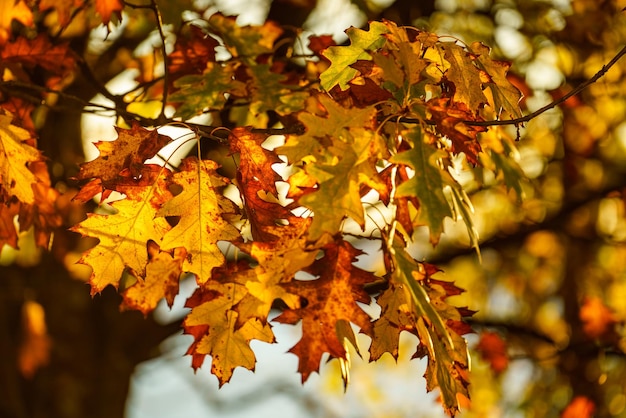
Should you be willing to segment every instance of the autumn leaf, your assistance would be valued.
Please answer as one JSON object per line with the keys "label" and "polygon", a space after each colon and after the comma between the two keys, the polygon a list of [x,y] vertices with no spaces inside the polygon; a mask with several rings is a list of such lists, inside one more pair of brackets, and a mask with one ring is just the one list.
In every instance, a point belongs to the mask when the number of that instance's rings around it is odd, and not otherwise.
{"label": "autumn leaf", "polygon": [[343,359],[347,358],[343,339],[337,335],[337,325],[339,321],[347,321],[359,326],[364,333],[370,333],[371,328],[370,318],[355,302],[370,303],[370,298],[363,286],[378,279],[374,275],[353,265],[356,257],[362,253],[344,240],[325,245],[324,256],[312,265],[308,272],[318,277],[316,280],[291,282],[284,285],[288,292],[300,295],[307,304],[299,309],[286,309],[275,321],[294,325],[302,319],[303,336],[290,351],[298,356],[299,360],[298,370],[301,374],[303,382],[307,380],[311,373],[319,370],[322,355],[327,352],[333,357]]}
{"label": "autumn leaf", "polygon": [[[394,243],[395,265],[390,281],[391,288],[395,293],[394,299],[384,292],[386,306],[382,305],[382,315],[374,324],[375,333],[371,349],[375,355],[379,355],[389,348],[393,356],[397,348],[396,333],[377,328],[377,322],[401,322],[397,325],[405,325],[404,329],[418,335],[422,347],[417,351],[416,356],[428,355],[428,365],[425,375],[428,391],[440,388],[442,405],[449,415],[454,415],[459,409],[459,395],[468,398],[468,355],[465,341],[461,335],[471,330],[462,320],[462,311],[449,305],[444,299],[460,292],[459,288],[448,282],[433,280],[430,276],[437,271],[432,265],[417,263],[406,251],[397,236]],[[403,311],[409,313],[415,321],[408,321],[398,314],[406,315]],[[378,338],[384,338],[383,342],[373,342]],[[393,309],[394,305],[398,305],[399,312]],[[394,301],[397,296],[401,301]]]}
{"label": "autumn leaf", "polygon": [[331,62],[331,66],[320,75],[321,88],[329,92],[334,86],[339,85],[341,90],[346,90],[350,81],[358,74],[358,71],[350,67],[353,64],[358,60],[364,60],[371,59],[369,52],[374,51],[383,46],[386,41],[384,34],[390,31],[384,23],[374,21],[370,23],[369,31],[365,31],[354,27],[349,28],[346,32],[351,42],[350,46],[331,46],[321,53]]}
{"label": "autumn leaf", "polygon": [[124,6],[123,2],[119,0],[95,0],[95,7],[96,13],[100,15],[104,25],[108,25],[111,19],[111,16],[115,14],[119,20],[121,17],[121,11],[123,10]]}
{"label": "autumn leaf", "polygon": [[285,145],[275,150],[278,154],[285,155],[290,163],[295,164],[303,160],[309,161],[313,158],[318,158],[323,154],[324,148],[321,144],[326,144],[327,138],[335,138],[348,135],[350,129],[374,128],[375,109],[370,107],[362,109],[351,109],[345,108],[326,96],[320,95],[309,100],[317,113],[304,112],[298,115],[298,120],[307,128],[303,135],[288,135]]}
{"label": "autumn leaf", "polygon": [[183,119],[187,119],[200,114],[206,111],[215,110],[220,110],[226,102],[226,94],[233,94],[245,96],[245,85],[241,82],[234,79],[234,69],[232,65],[222,65],[218,63],[207,62],[207,67],[202,75],[187,75],[179,78],[173,83],[177,90],[169,97],[169,101],[173,103],[182,103],[177,107],[176,115]]}
{"label": "autumn leaf", "polygon": [[118,185],[127,181],[130,175],[131,180],[139,176],[144,167],[144,162],[153,157],[167,144],[171,141],[170,137],[160,134],[155,130],[149,130],[142,127],[137,123],[133,123],[130,129],[115,127],[118,134],[117,140],[111,141],[100,141],[93,143],[99,149],[99,155],[96,159],[82,164],[76,178],[80,180],[95,179],[83,188],[82,192],[74,200],[87,201],[105,188],[111,190],[119,190]]}
{"label": "autumn leaf", "polygon": [[186,253],[184,250],[177,250],[173,251],[173,255],[169,252],[160,250],[157,244],[152,241],[148,241],[147,248],[149,260],[146,269],[146,274],[145,278],[137,278],[136,282],[122,293],[123,299],[121,309],[133,309],[138,310],[145,315],[154,310],[160,300],[165,299],[171,309],[175,297],[178,293],[179,289],[179,282]]}
{"label": "autumn leaf", "polygon": [[376,143],[376,134],[371,131],[363,130],[347,137],[345,142],[338,140],[328,150],[331,155],[337,156],[337,161],[323,164],[311,163],[305,167],[305,172],[318,181],[319,187],[313,192],[306,194],[299,199],[298,203],[313,210],[313,222],[309,230],[309,241],[316,241],[326,234],[333,235],[339,231],[341,223],[345,217],[349,217],[356,221],[361,227],[365,228],[365,219],[361,196],[362,184],[382,194],[386,193],[386,184],[380,178],[375,165],[379,158]]}
{"label": "autumn leaf", "polygon": [[207,160],[199,161],[194,158],[186,158],[182,163],[179,170],[172,177],[173,182],[182,186],[182,192],[164,204],[157,213],[158,217],[176,216],[181,218],[177,224],[163,236],[162,240],[157,241],[163,250],[178,248],[184,248],[188,253],[183,265],[183,271],[195,273],[198,283],[203,283],[210,279],[212,268],[224,264],[224,257],[217,245],[218,240],[229,241],[238,239],[240,235],[237,229],[224,219],[223,215],[234,215],[237,210],[234,204],[221,194],[221,189],[227,185],[226,180],[216,173],[217,166],[215,162]]}
{"label": "autumn leaf", "polygon": [[482,43],[474,42],[469,48],[476,56],[474,63],[486,73],[488,74],[489,80],[484,84],[490,89],[493,96],[493,107],[498,117],[503,109],[512,119],[523,117],[519,105],[522,95],[519,89],[512,84],[506,76],[510,66],[508,62],[492,60],[489,55],[490,49]]}
{"label": "autumn leaf", "polygon": [[24,0],[0,0],[0,10],[2,10],[2,14],[0,14],[0,45],[4,44],[9,39],[11,32],[11,25],[13,20],[19,21],[19,22],[28,27],[33,26],[33,17],[32,12]]}
{"label": "autumn leaf", "polygon": [[71,17],[72,12],[78,8],[84,6],[84,0],[41,0],[39,3],[39,11],[43,12],[48,11],[51,9],[55,10],[57,14],[58,23],[61,27],[65,27],[70,23]]}
{"label": "autumn leaf", "polygon": [[240,301],[247,291],[243,286],[231,283],[220,283],[209,281],[200,287],[188,300],[186,306],[192,310],[185,319],[183,325],[186,333],[194,336],[194,341],[187,351],[192,357],[192,365],[194,369],[200,368],[206,355],[210,355],[212,359],[211,371],[218,379],[220,386],[229,381],[235,368],[243,367],[253,371],[256,361],[255,356],[249,344],[252,339],[268,342],[274,342],[274,337],[269,324],[263,324],[254,318],[238,328],[235,327],[238,313],[232,309],[233,305]]}
{"label": "autumn leaf", "polygon": [[148,261],[148,241],[160,242],[164,234],[171,228],[165,219],[156,215],[162,204],[170,198],[166,176],[169,171],[161,167],[146,165],[142,178],[132,185],[127,185],[121,190],[127,197],[112,204],[117,213],[109,215],[89,213],[87,219],[70,229],[75,232],[98,239],[99,243],[80,258],[80,263],[89,265],[93,269],[90,279],[92,295],[100,292],[109,284],[117,288],[122,274],[127,269],[137,277],[145,277]]}
{"label": "autumn leaf", "polygon": [[178,78],[182,75],[197,74],[203,73],[206,68],[208,63],[215,61],[215,48],[220,44],[217,40],[204,32],[200,27],[191,24],[183,27],[185,31],[177,36],[173,52],[168,55],[169,65],[169,69],[172,79]]}
{"label": "autumn leaf", "polygon": [[12,115],[8,113],[0,114],[0,185],[2,190],[9,196],[14,196],[20,201],[24,203],[31,204],[35,203],[35,196],[33,190],[33,186],[38,180],[33,172],[29,171],[29,164],[43,160],[38,149],[26,143],[32,137],[27,131],[12,124]]}
{"label": "autumn leaf", "polygon": [[69,79],[76,67],[76,58],[73,52],[69,47],[68,43],[53,44],[47,35],[40,34],[33,39],[19,37],[13,42],[8,43],[1,49],[0,54],[2,61],[0,61],[0,69],[8,68],[20,78],[26,81],[30,81],[30,77],[24,74],[25,69],[32,70],[39,68],[46,70],[49,74],[45,84],[51,88],[58,88]]}
{"label": "autumn leaf", "polygon": [[477,134],[486,130],[486,127],[470,126],[463,122],[476,119],[464,103],[449,102],[451,101],[445,98],[433,99],[427,102],[428,108],[432,119],[435,123],[437,128],[437,133],[448,138],[451,142],[451,151],[455,154],[463,152],[470,163],[474,164],[478,164],[478,155],[482,150],[480,144],[477,139]]}
{"label": "autumn leaf", "polygon": [[256,265],[229,271],[223,279],[242,284],[247,288],[248,292],[237,305],[239,316],[237,322],[239,326],[251,318],[255,318],[265,323],[271,308],[276,301],[280,300],[289,308],[294,309],[298,307],[300,297],[289,292],[283,284],[291,282],[297,272],[307,270],[317,257],[318,250],[307,250],[305,232],[310,223],[308,219],[293,218],[288,225],[274,227],[270,232],[276,239],[272,241],[237,243],[237,247],[254,258]]}
{"label": "autumn leaf", "polygon": [[272,241],[277,238],[271,233],[279,221],[292,217],[292,213],[278,202],[277,195],[276,182],[283,179],[273,170],[272,165],[282,162],[277,155],[265,149],[262,145],[267,139],[267,135],[254,134],[245,128],[235,128],[229,138],[230,152],[239,154],[239,163],[237,169],[237,183],[243,197],[245,214],[250,223],[252,236],[255,240]]}
{"label": "autumn leaf", "polygon": [[445,73],[446,78],[454,84],[454,93],[453,100],[465,104],[471,113],[476,113],[481,108],[483,104],[487,103],[487,99],[483,92],[480,75],[478,70],[474,65],[474,58],[470,53],[460,46],[451,42],[447,42],[440,45],[440,49],[444,51],[444,58],[450,63],[450,67]]}
{"label": "autumn leaf", "polygon": [[370,357],[371,361],[377,361],[384,353],[390,353],[393,358],[397,360],[399,352],[399,339],[401,331],[407,331],[417,335],[415,327],[416,319],[412,311],[405,292],[401,286],[392,282],[377,298],[377,303],[381,308],[381,314],[379,318],[374,321],[372,333],[372,342],[370,346]]}
{"label": "autumn leaf", "polygon": [[275,41],[282,35],[283,29],[274,22],[269,21],[259,26],[237,26],[235,17],[227,17],[219,13],[215,13],[209,18],[208,23],[211,29],[223,39],[226,47],[233,56],[242,58],[246,61],[253,62],[255,57],[260,55],[269,53],[273,51]]}
{"label": "autumn leaf", "polygon": [[506,370],[508,366],[509,360],[507,353],[507,347],[506,343],[498,333],[486,331],[481,333],[479,342],[475,349],[481,356],[485,360],[489,363],[492,370],[497,374],[499,374]]}
{"label": "autumn leaf", "polygon": [[[306,113],[300,114],[299,118],[305,125],[307,130],[304,135],[288,137],[286,144],[275,151],[279,154],[286,155],[290,163],[299,163],[301,159],[305,159],[307,164],[303,168],[307,175],[317,182],[319,186],[298,198],[298,203],[314,210],[314,220],[309,232],[309,240],[316,241],[326,233],[332,235],[339,230],[339,226],[345,217],[349,216],[362,226],[364,225],[364,215],[361,199],[362,186],[375,189],[382,194],[386,194],[386,185],[380,177],[376,168],[377,162],[386,155],[379,136],[369,129],[374,123],[375,111],[373,107],[350,111],[325,97],[320,95],[313,103],[317,102],[316,108],[320,114]],[[293,174],[289,181],[293,186],[293,179],[299,179]],[[295,197],[292,192],[288,197]]]}
{"label": "autumn leaf", "polygon": [[414,148],[393,156],[390,162],[411,166],[415,171],[415,175],[398,186],[396,193],[398,199],[417,197],[419,204],[417,222],[428,226],[430,231],[430,240],[433,245],[437,244],[443,229],[445,217],[452,217],[452,212],[443,190],[447,183],[444,178],[447,174],[437,167],[437,160],[446,156],[445,152],[438,150],[423,141],[421,129],[409,129],[403,135],[412,142]]}

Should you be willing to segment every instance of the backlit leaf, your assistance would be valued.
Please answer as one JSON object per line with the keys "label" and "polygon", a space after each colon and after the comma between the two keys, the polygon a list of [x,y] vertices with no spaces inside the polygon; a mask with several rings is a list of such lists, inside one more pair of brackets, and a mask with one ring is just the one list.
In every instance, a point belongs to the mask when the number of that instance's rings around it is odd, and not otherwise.
{"label": "backlit leaf", "polygon": [[386,41],[383,35],[390,31],[384,23],[372,21],[368,31],[352,27],[346,31],[351,43],[349,47],[341,46],[331,46],[321,53],[331,62],[331,66],[321,74],[320,78],[322,89],[329,91],[338,84],[341,90],[347,89],[348,83],[358,74],[357,70],[349,67],[358,60],[364,60],[371,59],[369,52],[374,51],[381,47]]}
{"label": "backlit leaf", "polygon": [[182,192],[164,204],[157,214],[159,217],[174,216],[180,217],[178,223],[164,235],[162,241],[157,241],[163,250],[178,248],[185,249],[188,253],[183,265],[183,271],[195,273],[198,283],[204,283],[210,278],[212,268],[224,264],[224,257],[216,242],[221,240],[228,241],[237,239],[239,235],[237,229],[225,220],[223,215],[233,215],[236,211],[234,204],[219,192],[227,184],[224,179],[215,172],[217,164],[209,160],[199,161],[192,158],[184,159],[179,171],[174,174],[172,180],[182,187]]}
{"label": "backlit leaf", "polygon": [[346,353],[343,340],[337,334],[337,323],[342,320],[353,323],[361,328],[362,332],[369,333],[371,329],[370,318],[355,302],[369,303],[370,299],[363,286],[376,280],[376,276],[353,265],[355,258],[362,253],[344,240],[324,246],[324,257],[316,261],[308,271],[319,278],[309,281],[294,281],[284,286],[289,292],[299,295],[306,300],[306,306],[296,309],[286,310],[274,320],[281,323],[294,324],[302,320],[303,336],[290,351],[298,356],[299,360],[298,370],[301,374],[303,382],[307,380],[311,373],[319,370],[323,353],[329,353],[332,357],[346,359]]}
{"label": "backlit leaf", "polygon": [[93,269],[90,279],[93,294],[99,293],[109,284],[117,288],[122,274],[127,269],[138,277],[145,277],[148,260],[147,241],[160,242],[162,236],[171,228],[164,218],[157,217],[157,211],[162,203],[170,197],[164,175],[166,170],[155,166],[135,185],[125,187],[122,191],[127,193],[127,197],[112,204],[117,213],[110,215],[88,213],[88,218],[71,229],[85,236],[97,238],[100,243],[84,254],[79,263],[90,265]]}
{"label": "backlit leaf", "polygon": [[32,137],[27,131],[12,124],[12,115],[7,113],[5,114],[0,114],[0,183],[4,192],[11,196],[16,196],[19,201],[30,204],[35,203],[35,198],[32,186],[38,181],[34,173],[29,170],[28,165],[43,159],[38,149],[26,143]]}

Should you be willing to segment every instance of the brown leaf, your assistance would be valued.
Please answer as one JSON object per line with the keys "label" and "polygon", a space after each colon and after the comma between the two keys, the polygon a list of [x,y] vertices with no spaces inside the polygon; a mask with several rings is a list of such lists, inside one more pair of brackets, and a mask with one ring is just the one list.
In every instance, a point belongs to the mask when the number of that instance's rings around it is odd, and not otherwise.
{"label": "brown leaf", "polygon": [[48,71],[48,76],[45,84],[51,88],[56,88],[63,84],[72,74],[76,66],[76,58],[68,43],[53,44],[46,34],[39,34],[35,39],[28,39],[20,36],[13,42],[6,44],[0,53],[0,69],[4,68],[8,68],[20,79],[24,81],[30,81],[30,77],[26,75],[25,70],[31,71],[38,67]]}
{"label": "brown leaf", "polygon": [[[86,201],[105,188],[111,190],[119,190],[119,185],[133,179],[141,176],[145,161],[158,153],[172,138],[160,134],[155,130],[147,130],[134,121],[131,129],[115,128],[118,133],[118,138],[113,141],[101,141],[94,143],[100,153],[96,159],[82,164],[76,178],[80,180],[94,179],[95,184],[87,184],[75,198]],[[99,192],[97,185],[101,185]],[[86,186],[89,193],[84,190]]]}
{"label": "brown leaf", "polygon": [[300,358],[298,370],[301,374],[303,382],[307,380],[311,373],[319,370],[320,363],[323,353],[329,353],[333,358],[347,359],[343,341],[337,336],[337,325],[339,321],[347,321],[359,326],[364,333],[371,333],[370,318],[355,302],[369,303],[370,297],[363,287],[367,283],[374,282],[377,278],[371,273],[356,267],[352,264],[361,253],[345,241],[338,241],[324,246],[324,257],[316,261],[308,271],[319,277],[315,280],[305,281],[294,281],[284,285],[288,292],[300,295],[304,305],[298,309],[286,309],[275,321],[294,325],[302,319],[303,335],[300,341],[289,350]]}
{"label": "brown leaf", "polygon": [[192,25],[182,27],[187,30],[177,37],[173,52],[168,56],[169,62],[169,69],[172,81],[181,76],[191,74],[201,74],[207,67],[207,62],[215,62],[215,48],[220,44],[216,39],[208,35],[199,27]]}
{"label": "brown leaf", "polygon": [[452,102],[446,98],[440,98],[427,101],[428,110],[431,114],[431,118],[436,124],[438,133],[446,136],[452,142],[451,151],[456,154],[463,152],[470,163],[474,164],[478,164],[478,155],[482,150],[477,138],[477,134],[486,130],[484,127],[465,125],[464,121],[469,120],[477,120],[470,110],[463,103]]}

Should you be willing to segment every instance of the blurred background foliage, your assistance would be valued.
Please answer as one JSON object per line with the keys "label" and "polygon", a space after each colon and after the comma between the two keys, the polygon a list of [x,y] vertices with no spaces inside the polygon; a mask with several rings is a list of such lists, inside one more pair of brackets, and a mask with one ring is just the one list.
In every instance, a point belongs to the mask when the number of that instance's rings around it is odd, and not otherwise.
{"label": "blurred background foliage", "polygon": [[[477,311],[471,322],[477,333],[468,337],[472,345],[472,407],[462,413],[466,417],[546,417],[603,416],[626,417],[626,76],[626,60],[621,60],[594,84],[566,102],[519,127],[494,128],[480,140],[488,143],[490,135],[499,135],[517,158],[518,166],[501,167],[499,161],[484,157],[482,169],[459,161],[455,175],[471,195],[481,242],[482,263],[468,244],[467,233],[450,221],[439,247],[429,246],[427,231],[416,231],[424,237],[411,249],[417,258],[438,264],[448,278],[467,291],[450,302]],[[75,235],[59,232],[51,254],[39,252],[25,233],[18,252],[3,248],[0,271],[0,340],[1,383],[0,415],[10,417],[111,417],[123,415],[130,376],[138,363],[158,354],[158,344],[179,326],[175,323],[163,327],[135,312],[118,313],[119,298],[111,288],[91,301],[87,286],[75,277],[85,277],[71,266],[78,254]],[[165,22],[176,26],[183,10],[202,9],[240,14],[240,23],[259,23],[267,19],[316,33],[333,33],[338,43],[347,39],[340,33],[350,25],[363,26],[369,20],[387,19],[468,42],[480,41],[492,47],[496,58],[512,61],[511,78],[524,94],[522,106],[527,114],[559,98],[598,72],[626,43],[626,0],[396,0],[334,0],[181,1],[160,1]],[[39,27],[67,39],[94,71],[66,82],[66,93],[89,101],[103,85],[127,68],[137,68],[141,74],[152,74],[162,58],[154,46],[155,24],[149,12],[126,7],[122,21],[103,44],[89,41],[103,35],[88,12],[77,12],[68,28],[60,31],[55,13],[44,14]],[[52,179],[59,191],[71,188],[69,180],[83,159],[80,106],[61,96],[55,108],[34,108],[34,123],[41,133],[41,147],[52,162]],[[371,416],[412,416],[413,411],[386,408],[382,390],[372,383],[380,379],[380,367],[361,372],[357,362],[355,375],[366,387],[361,394],[372,406]],[[330,373],[323,372],[323,380],[332,396],[342,397]],[[22,353],[31,347],[45,358]],[[395,367],[392,361],[383,361],[382,368]],[[508,187],[501,186],[496,176],[502,176]],[[19,363],[24,355],[33,365]]]}

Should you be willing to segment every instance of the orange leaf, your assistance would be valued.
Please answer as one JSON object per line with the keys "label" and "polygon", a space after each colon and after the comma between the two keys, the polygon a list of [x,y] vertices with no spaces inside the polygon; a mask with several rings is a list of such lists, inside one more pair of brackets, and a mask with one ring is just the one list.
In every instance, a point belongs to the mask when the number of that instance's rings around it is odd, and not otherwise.
{"label": "orange leaf", "polygon": [[320,362],[323,354],[328,353],[335,358],[346,359],[346,352],[343,339],[338,335],[337,328],[341,321],[355,323],[364,333],[371,333],[371,318],[360,308],[356,302],[369,303],[370,298],[363,286],[378,279],[373,274],[357,267],[352,264],[362,252],[345,241],[331,243],[323,247],[324,256],[312,265],[308,272],[320,277],[316,280],[304,281],[294,281],[284,285],[288,292],[300,295],[304,302],[302,308],[285,310],[275,321],[294,325],[302,319],[303,335],[300,341],[289,350],[300,358],[298,370],[302,376],[302,382],[306,381],[311,373],[319,370]]}
{"label": "orange leaf", "polygon": [[608,309],[599,297],[587,297],[580,309],[579,315],[583,325],[583,330],[587,336],[594,339],[597,338],[610,337],[615,331],[616,320],[612,311]]}
{"label": "orange leaf", "polygon": [[47,332],[44,309],[39,303],[32,301],[26,301],[22,308],[22,343],[20,344],[18,358],[18,367],[23,376],[27,378],[32,378],[34,374],[40,367],[44,366],[48,363],[49,359],[51,344],[50,338]]}
{"label": "orange leaf", "polygon": [[570,403],[563,411],[560,418],[588,418],[592,417],[595,410],[595,403],[588,398],[584,396],[576,396]]}
{"label": "orange leaf", "polygon": [[22,0],[0,0],[0,9],[3,13],[0,13],[0,45],[4,44],[11,35],[11,24],[14,19],[26,26],[32,26],[33,22],[33,17],[32,12],[25,2]]}
{"label": "orange leaf", "polygon": [[110,22],[111,16],[115,13],[120,20],[121,18],[121,12],[124,6],[122,1],[118,0],[96,0],[95,4],[95,8],[96,12],[101,16],[103,24],[107,25]]}
{"label": "orange leaf", "polygon": [[84,5],[84,0],[41,0],[39,3],[39,10],[43,12],[50,9],[54,9],[57,13],[57,17],[59,25],[63,27],[67,26],[70,22],[71,16],[73,11],[80,7]]}
{"label": "orange leaf", "polygon": [[482,358],[489,362],[493,371],[497,374],[499,374],[508,368],[508,360],[506,342],[501,338],[499,334],[492,332],[483,332],[480,337],[480,341],[475,349],[481,354]]}

